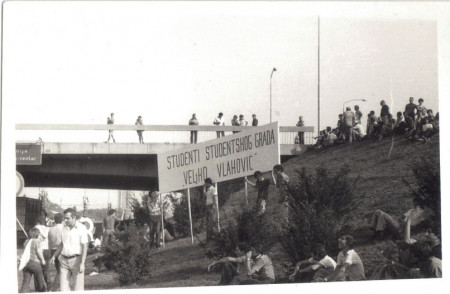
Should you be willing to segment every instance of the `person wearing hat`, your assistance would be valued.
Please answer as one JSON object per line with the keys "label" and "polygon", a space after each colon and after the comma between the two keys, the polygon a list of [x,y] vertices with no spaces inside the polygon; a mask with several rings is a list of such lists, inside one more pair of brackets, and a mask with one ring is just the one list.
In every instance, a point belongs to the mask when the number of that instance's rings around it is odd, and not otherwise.
{"label": "person wearing hat", "polygon": [[159,192],[155,191],[151,193],[149,198],[147,202],[147,207],[149,211],[150,217],[150,245],[154,244],[156,248],[160,248],[161,232],[161,201]]}
{"label": "person wearing hat", "polygon": [[206,217],[205,215],[206,223],[206,243],[212,239],[212,235],[214,231],[214,229],[218,224],[217,220],[218,208],[218,196],[217,191],[211,179],[212,178],[206,178],[203,193],[205,198],[206,210]]}

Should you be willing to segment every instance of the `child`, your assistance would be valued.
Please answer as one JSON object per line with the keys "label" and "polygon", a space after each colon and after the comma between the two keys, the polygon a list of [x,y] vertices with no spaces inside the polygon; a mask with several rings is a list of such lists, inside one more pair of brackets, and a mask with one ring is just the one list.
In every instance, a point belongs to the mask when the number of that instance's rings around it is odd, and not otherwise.
{"label": "child", "polygon": [[[37,285],[35,285],[37,292],[47,292],[47,286],[44,279],[44,276],[41,265],[45,267],[46,263],[43,254],[42,247],[40,246],[40,242],[38,238],[40,234],[40,230],[36,228],[32,228],[29,233],[30,237],[25,244],[25,249],[23,258],[24,260],[18,270],[23,270],[23,278],[22,285],[20,291],[21,293],[30,292],[29,285],[32,276],[34,275],[37,281]],[[28,257],[28,262],[25,261]]]}

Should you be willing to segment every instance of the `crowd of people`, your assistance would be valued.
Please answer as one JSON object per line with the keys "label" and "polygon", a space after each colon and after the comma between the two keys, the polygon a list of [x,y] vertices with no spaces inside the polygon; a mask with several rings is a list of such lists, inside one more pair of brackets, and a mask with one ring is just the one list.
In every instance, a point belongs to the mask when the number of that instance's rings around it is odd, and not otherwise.
{"label": "crowd of people", "polygon": [[367,116],[367,121],[366,128],[362,128],[363,114],[360,110],[358,105],[354,105],[354,112],[348,106],[343,113],[339,115],[338,121],[335,128],[328,127],[324,130],[320,131],[316,142],[312,148],[326,148],[337,144],[350,143],[367,139],[378,139],[378,140],[395,135],[403,135],[410,140],[418,142],[428,142],[431,136],[439,133],[439,112],[434,115],[433,110],[425,107],[423,98],[418,99],[418,104],[414,104],[414,98],[410,97],[409,102],[405,107],[404,111],[397,111],[395,119],[392,114],[389,107],[384,100],[380,101],[381,110],[378,117],[373,109]]}
{"label": "crowd of people", "polygon": [[[396,242],[398,253],[398,258],[394,259],[380,255],[379,262],[369,279],[437,278],[442,277],[441,244],[440,239],[429,228],[418,234],[419,238],[415,239],[411,238],[411,227],[421,224],[431,217],[432,212],[424,206],[419,197],[413,199],[413,207],[404,214],[400,216],[398,220],[381,210],[375,210],[369,225],[373,233],[372,241],[391,239]],[[340,251],[336,260],[329,256],[323,244],[313,244],[312,249],[312,254],[310,258],[297,262],[292,273],[288,279],[292,281],[328,282],[335,281],[355,281],[366,280],[363,260],[355,250],[355,238],[349,234],[340,236],[337,242]],[[236,248],[235,256],[225,257],[215,261],[208,266],[208,271],[214,270],[221,273],[220,285],[275,283],[276,282],[274,267],[270,258],[259,246],[251,246],[247,243],[242,243]],[[265,213],[268,196],[268,189],[271,184],[275,184],[277,188],[278,202],[287,209],[279,213],[283,215],[283,221],[289,223],[289,176],[285,174],[282,165],[275,165],[272,174],[273,182],[265,178],[259,170],[254,173],[255,183],[245,178],[246,182],[251,186],[256,188],[258,193],[254,210],[260,215]],[[206,194],[213,185],[208,178],[205,187]],[[217,198],[217,194],[214,189],[213,195]],[[243,269],[239,266],[243,264]]]}

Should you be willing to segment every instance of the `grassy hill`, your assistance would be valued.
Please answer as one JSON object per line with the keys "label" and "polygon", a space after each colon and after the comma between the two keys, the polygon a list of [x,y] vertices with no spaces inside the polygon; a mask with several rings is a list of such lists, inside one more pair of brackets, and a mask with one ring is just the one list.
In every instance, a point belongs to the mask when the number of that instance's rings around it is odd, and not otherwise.
{"label": "grassy hill", "polygon": [[[392,140],[355,142],[351,145],[340,145],[321,150],[311,150],[298,157],[289,160],[283,164],[285,171],[290,177],[291,181],[299,181],[295,171],[306,167],[307,173],[313,173],[317,167],[322,165],[327,168],[330,173],[337,173],[343,165],[348,165],[351,169],[350,178],[360,178],[354,192],[360,203],[352,213],[349,231],[356,239],[356,248],[364,262],[367,277],[378,263],[377,253],[393,245],[387,242],[381,242],[377,243],[369,242],[371,234],[369,227],[369,222],[373,213],[377,209],[387,212],[395,217],[400,215],[412,207],[412,193],[404,181],[414,183],[415,179],[411,167],[419,162],[424,158],[439,168],[439,136],[434,136],[429,143],[415,143],[398,136]],[[230,199],[222,209],[226,215],[231,215],[245,204],[245,194],[243,190],[231,195]],[[279,265],[289,263],[287,257],[283,255],[281,248],[276,248],[270,252],[279,261],[278,272],[286,271],[286,268]],[[281,207],[276,198],[269,196],[266,213],[275,215],[280,211]],[[249,187],[248,200],[251,206],[255,204],[257,194],[255,189]],[[268,195],[276,195],[275,187],[271,186]],[[269,179],[269,173],[264,176]]]}
{"label": "grassy hill", "polygon": [[[313,150],[305,153],[284,163],[285,172],[289,175],[292,181],[297,181],[296,169],[306,168],[308,173],[312,173],[317,167],[324,165],[332,173],[338,172],[341,166],[347,163],[351,168],[351,178],[359,178],[355,193],[360,201],[360,205],[354,210],[350,223],[350,233],[354,235],[357,241],[355,248],[363,260],[367,278],[380,261],[377,255],[380,251],[395,247],[391,241],[387,241],[374,243],[369,241],[371,233],[368,228],[368,223],[374,210],[380,209],[396,216],[404,212],[412,206],[412,195],[404,180],[411,182],[415,180],[411,167],[423,157],[439,167],[439,137],[435,136],[429,143],[414,143],[400,137],[393,140],[356,142],[351,145],[342,145],[323,150]],[[205,250],[199,246],[197,239],[195,245],[191,245],[190,238],[184,238],[168,243],[165,249],[157,250],[152,253],[152,266],[151,275],[132,285],[121,287],[118,283],[114,272],[103,270],[96,276],[85,276],[86,290],[102,289],[172,287],[217,285],[220,279],[219,273],[208,273],[206,269],[211,260],[206,257]],[[232,218],[246,206],[244,189],[231,194],[230,198],[221,208],[221,219]],[[268,252],[274,262],[277,274],[280,278],[294,267],[283,251],[281,245],[277,245]],[[275,217],[279,214],[281,207],[277,201],[275,187],[271,186],[269,192],[269,197],[266,213]],[[248,186],[248,202],[252,207],[256,201],[256,189]],[[88,256],[86,271],[88,275],[92,270],[94,254]],[[200,234],[200,239],[204,239],[204,234]],[[331,253],[332,258],[336,258],[336,254]]]}

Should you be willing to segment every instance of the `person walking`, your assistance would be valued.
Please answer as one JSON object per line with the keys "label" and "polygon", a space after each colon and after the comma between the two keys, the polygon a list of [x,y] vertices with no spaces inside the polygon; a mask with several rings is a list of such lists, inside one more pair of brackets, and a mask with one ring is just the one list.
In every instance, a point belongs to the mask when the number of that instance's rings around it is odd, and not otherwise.
{"label": "person walking", "polygon": [[[193,129],[190,133],[190,143],[192,144],[196,144],[197,142],[197,137],[198,131],[194,130]],[[194,126],[199,125],[198,121],[196,117],[196,114],[194,113],[189,121],[189,125],[192,126]]]}
{"label": "person walking", "polygon": [[[299,145],[304,145],[304,132],[298,132],[299,140]],[[304,127],[304,125],[305,125],[303,120],[303,116],[299,116],[299,120],[296,125],[298,127]]]}
{"label": "person walking", "polygon": [[[51,256],[55,253],[62,241],[63,218],[64,218],[63,214],[59,213],[54,216],[55,225],[50,228],[48,234],[49,247]],[[55,277],[52,282],[48,283],[48,287],[49,291],[56,291],[60,286],[60,277],[61,267],[60,263],[58,259],[56,259],[54,264],[56,269],[56,273]]]}
{"label": "person walking", "polygon": [[71,290],[71,284],[73,287],[74,291],[84,291],[84,281],[85,263],[87,254],[88,242],[88,234],[86,226],[77,221],[76,211],[72,208],[69,208],[63,211],[65,225],[63,226],[61,236],[61,242],[57,249],[51,258],[50,263],[54,265],[56,257],[58,258],[61,266],[60,277],[60,284],[62,292]]}
{"label": "person walking", "polygon": [[[109,125],[113,125],[115,121],[114,117],[114,113],[111,113],[110,117],[107,118],[107,124]],[[106,141],[105,142],[105,143],[109,143],[110,139],[112,138],[112,139],[115,144],[115,139],[113,135],[113,133],[114,131],[110,129],[109,132],[108,140]]]}
{"label": "person walking", "polygon": [[[218,115],[218,117],[214,120],[213,124],[217,126],[225,126],[225,123],[223,118],[223,114],[221,111]],[[225,132],[223,131],[217,131],[217,138],[223,137],[225,136]]]}
{"label": "person walking", "polygon": [[[137,132],[139,139],[139,143],[143,144],[144,143],[143,138],[143,131],[141,130],[137,130]],[[143,124],[142,117],[140,116],[139,115],[135,123],[136,126],[142,126]]]}
{"label": "person walking", "polygon": [[38,228],[34,227],[29,231],[30,239],[26,240],[24,253],[20,264],[19,269],[23,271],[23,276],[22,285],[20,289],[20,293],[25,293],[30,292],[29,284],[33,275],[36,282],[35,287],[37,292],[47,292],[47,287],[42,269],[46,264],[43,253],[41,245],[41,241],[39,238],[40,232]]}

